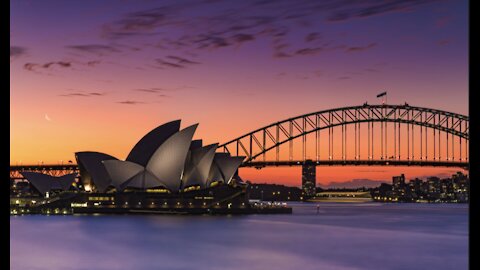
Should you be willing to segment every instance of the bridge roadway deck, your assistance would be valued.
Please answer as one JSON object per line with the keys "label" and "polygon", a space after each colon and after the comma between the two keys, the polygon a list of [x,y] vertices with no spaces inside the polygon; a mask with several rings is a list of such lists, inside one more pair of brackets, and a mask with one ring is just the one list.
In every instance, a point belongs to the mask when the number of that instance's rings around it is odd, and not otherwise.
{"label": "bridge roadway deck", "polygon": [[[307,163],[320,166],[408,166],[441,167],[454,167],[468,169],[469,165],[469,162],[453,161],[435,161],[427,160],[429,161],[415,160],[321,160],[319,161],[253,161],[242,164],[241,167],[252,167],[261,168],[269,166],[299,166]],[[16,165],[10,166],[10,171],[37,171],[60,170],[65,170],[78,171],[78,168],[76,164],[52,164],[48,165]]]}
{"label": "bridge roadway deck", "polygon": [[447,167],[455,167],[468,169],[469,165],[469,162],[451,161],[433,161],[411,160],[322,160],[318,161],[313,161],[309,162],[299,161],[254,161],[245,163],[240,166],[243,167],[253,167],[260,168],[270,166],[299,166],[305,164],[309,164],[321,166],[404,166]]}

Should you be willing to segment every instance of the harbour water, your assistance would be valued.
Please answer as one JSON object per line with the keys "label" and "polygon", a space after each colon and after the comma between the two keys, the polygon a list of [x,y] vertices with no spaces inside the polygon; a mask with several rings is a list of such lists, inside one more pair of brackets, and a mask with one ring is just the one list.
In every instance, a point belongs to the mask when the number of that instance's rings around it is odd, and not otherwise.
{"label": "harbour water", "polygon": [[299,269],[349,269],[468,269],[468,204],[389,204],[373,203],[289,203],[293,208],[293,214],[277,215],[249,215],[227,216],[105,215],[44,216],[36,215],[10,217],[10,259],[11,269],[61,269],[65,270],[116,269]]}

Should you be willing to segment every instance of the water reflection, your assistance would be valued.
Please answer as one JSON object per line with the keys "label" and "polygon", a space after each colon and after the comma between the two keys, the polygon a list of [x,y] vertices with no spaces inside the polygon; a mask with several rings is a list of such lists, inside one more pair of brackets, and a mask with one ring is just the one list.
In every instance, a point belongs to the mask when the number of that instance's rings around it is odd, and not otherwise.
{"label": "water reflection", "polygon": [[294,215],[205,216],[12,216],[10,220],[11,230],[10,256],[11,269],[203,269],[320,269],[468,269],[468,205],[398,204],[351,204],[321,203],[319,215],[315,204],[299,203],[294,205]]}

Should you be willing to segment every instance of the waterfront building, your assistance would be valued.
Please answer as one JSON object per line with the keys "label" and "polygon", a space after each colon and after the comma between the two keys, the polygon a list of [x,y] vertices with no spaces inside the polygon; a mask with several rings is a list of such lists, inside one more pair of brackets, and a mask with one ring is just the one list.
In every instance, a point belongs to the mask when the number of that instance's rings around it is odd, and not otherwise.
{"label": "waterfront building", "polygon": [[[15,207],[31,207],[32,212],[39,213],[163,213],[254,213],[261,210],[250,208],[246,194],[247,185],[238,176],[237,170],[245,158],[240,156],[232,156],[228,153],[216,153],[217,144],[203,146],[201,140],[192,140],[197,124],[180,130],[180,119],[157,127],[142,138],[133,148],[124,161],[104,153],[89,151],[75,153],[80,174],[78,182],[75,181],[76,174],[57,177],[35,172],[20,172],[31,184],[35,194],[29,197],[19,197],[11,198],[11,204]],[[274,209],[262,207],[261,212],[291,212],[291,208]]]}
{"label": "waterfront building", "polygon": [[248,185],[247,194],[250,200],[271,201],[299,201],[302,196],[302,190],[297,187],[289,187],[284,185],[274,184],[253,184],[247,181]]}

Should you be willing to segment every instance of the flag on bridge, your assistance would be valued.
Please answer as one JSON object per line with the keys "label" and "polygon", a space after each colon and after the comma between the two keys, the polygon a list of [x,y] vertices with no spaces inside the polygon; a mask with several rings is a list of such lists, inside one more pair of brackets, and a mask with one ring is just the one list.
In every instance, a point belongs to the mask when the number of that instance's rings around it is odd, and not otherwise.
{"label": "flag on bridge", "polygon": [[387,93],[388,92],[383,92],[379,94],[375,97],[379,98],[386,95]]}

